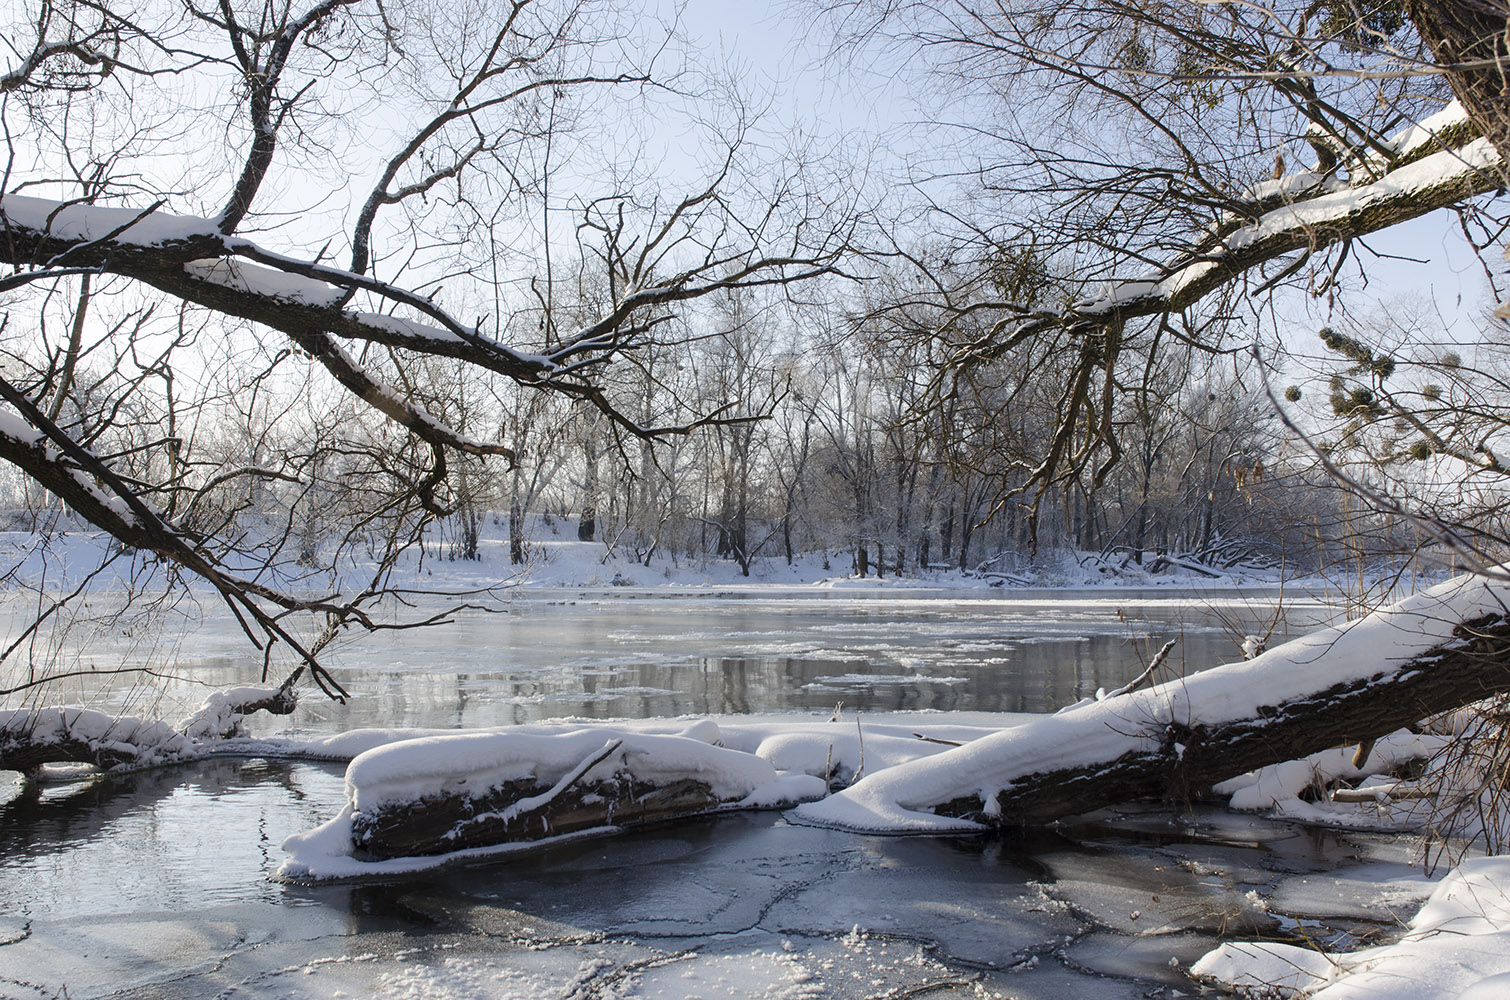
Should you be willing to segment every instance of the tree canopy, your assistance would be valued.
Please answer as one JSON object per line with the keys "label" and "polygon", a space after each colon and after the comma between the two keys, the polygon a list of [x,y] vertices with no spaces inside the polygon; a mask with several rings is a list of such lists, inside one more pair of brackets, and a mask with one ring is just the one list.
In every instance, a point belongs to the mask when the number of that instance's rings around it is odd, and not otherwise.
{"label": "tree canopy", "polygon": [[[1246,350],[1254,331],[1234,334],[1233,319],[1263,313],[1283,286],[1325,299],[1334,295],[1360,240],[1398,223],[1447,209],[1458,213],[1471,240],[1485,251],[1502,239],[1502,221],[1479,196],[1504,189],[1510,140],[1501,96],[1507,11],[1503,3],[1206,3],[866,2],[831,3],[847,45],[879,45],[940,96],[925,105],[939,134],[957,136],[945,154],[911,171],[948,241],[916,264],[928,278],[921,292],[889,304],[898,326],[926,329],[949,346],[934,393],[944,399],[978,369],[1053,345],[1065,383],[1056,430],[1026,466],[1026,490],[1082,475],[1099,484],[1123,456],[1113,400],[1156,391],[1149,378],[1162,347],[1177,340],[1209,352]],[[954,281],[961,259],[974,263]]]}
{"label": "tree canopy", "polygon": [[[261,647],[283,646],[334,694],[317,653],[340,630],[395,625],[373,611],[397,554],[466,502],[486,461],[511,466],[547,432],[526,398],[571,400],[579,426],[613,431],[580,443],[589,481],[605,449],[712,428],[723,508],[703,513],[722,553],[749,565],[753,422],[797,384],[798,361],[758,362],[759,297],[777,291],[821,325],[844,325],[896,365],[854,374],[852,358],[809,367],[810,388],[845,376],[896,389],[883,405],[861,394],[788,428],[781,454],[803,469],[817,449],[850,491],[845,515],[861,534],[892,516],[895,538],[913,529],[900,500],[923,489],[919,464],[879,492],[873,439],[855,433],[862,412],[899,456],[932,439],[936,460],[969,470],[942,533],[945,549],[992,508],[1066,484],[1092,492],[1142,448],[1137,549],[1154,495],[1147,472],[1170,433],[1157,413],[1171,386],[1200,379],[1186,358],[1241,352],[1255,337],[1234,318],[1264,313],[1281,287],[1334,297],[1361,240],[1401,221],[1450,209],[1480,250],[1503,239],[1491,194],[1504,188],[1510,139],[1503,95],[1507,16],[1503,0],[1233,3],[834,0],[822,15],[841,53],[878,46],[945,140],[901,166],[910,178],[886,214],[866,209],[862,171],[819,171],[799,137],[785,147],[752,142],[756,113],[678,45],[677,28],[616,0],[523,0],[489,3],[42,0],[10,14],[0,100],[7,141],[1,207],[0,457],[135,555],[210,583]],[[336,483],[353,497],[338,547],[370,546],[377,568],[357,592],[320,591],[299,580],[321,491]],[[719,376],[686,393],[666,349],[719,337]],[[273,486],[293,492],[276,525],[249,530],[245,516]],[[1249,446],[1208,435],[1185,450],[1214,469]],[[789,551],[799,476],[782,474],[786,508],[769,530]],[[311,613],[324,624],[310,637],[289,628],[289,615]],[[267,435],[273,423],[300,426],[297,446]],[[688,159],[681,188],[656,168]],[[1240,403],[1196,418],[1231,424]],[[646,480],[658,460],[645,451],[635,474]],[[522,472],[509,516],[522,518]]]}
{"label": "tree canopy", "polygon": [[[297,4],[268,0],[129,4],[50,0],[12,12],[9,59],[0,80],[7,148],[0,219],[5,325],[0,455],[118,541],[205,579],[222,594],[256,641],[288,643],[333,691],[309,647],[281,623],[289,611],[328,615],[327,633],[351,624],[379,628],[363,607],[381,590],[385,562],[431,518],[450,512],[458,460],[515,457],[493,428],[463,427],[460,402],[435,364],[578,400],[630,435],[659,437],[720,420],[730,401],[649,424],[613,394],[613,366],[677,336],[667,325],[681,305],[712,294],[805,281],[838,270],[855,215],[829,211],[792,180],[801,165],[760,162],[745,146],[746,118],[736,98],[718,98],[672,51],[673,29],[626,5],[588,0],[433,5],[336,0]],[[263,572],[282,546],[248,541],[236,525],[234,491],[256,491],[258,481],[307,480],[312,467],[337,456],[366,495],[364,517],[388,537],[371,587],[355,595],[294,593]],[[344,391],[348,404],[377,418],[360,437],[315,433],[312,451],[278,456],[212,456],[184,430],[208,415],[209,400],[184,386],[235,366],[213,401],[251,421],[253,401],[283,379],[319,379]],[[677,192],[646,172],[658,137],[622,122],[664,121],[674,113],[701,136],[699,182]],[[563,227],[575,237],[551,257]]]}

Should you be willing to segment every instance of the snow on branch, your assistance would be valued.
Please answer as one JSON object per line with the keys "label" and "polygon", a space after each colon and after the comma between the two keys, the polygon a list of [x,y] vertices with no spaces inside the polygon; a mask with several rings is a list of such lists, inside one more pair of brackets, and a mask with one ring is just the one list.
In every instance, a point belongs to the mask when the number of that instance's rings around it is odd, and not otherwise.
{"label": "snow on branch", "polygon": [[1039,823],[1142,795],[1186,795],[1265,764],[1381,736],[1411,722],[1510,688],[1510,586],[1483,578],[1460,576],[1347,626],[1325,629],[1242,661],[1035,720],[938,755],[874,773],[839,793],[796,810],[796,818],[818,825],[882,832],[961,832],[989,826]]}
{"label": "snow on branch", "polygon": [[[328,368],[346,388],[431,443],[474,453],[507,454],[502,448],[465,440],[357,367],[332,338],[378,345],[458,361],[529,385],[588,401],[624,429],[642,437],[681,431],[687,427],[647,428],[617,409],[587,376],[592,369],[632,347],[663,320],[649,312],[723,290],[794,282],[834,273],[842,245],[821,249],[810,256],[737,254],[713,260],[625,293],[609,311],[546,354],[515,350],[455,318],[428,297],[363,274],[266,251],[242,237],[219,233],[216,220],[171,215],[154,207],[144,210],[94,206],[11,194],[0,196],[0,261],[16,268],[5,287],[70,273],[107,273],[138,280],[178,299],[283,332]],[[346,307],[355,292],[363,292],[415,317]]]}
{"label": "snow on branch", "polygon": [[211,743],[241,734],[243,717],[262,711],[286,716],[297,706],[296,674],[283,684],[275,688],[243,687],[212,693],[196,713],[176,726],[133,716],[115,716],[92,709],[46,707],[0,712],[0,769],[31,773],[46,764],[63,763],[86,764],[105,770],[149,767],[202,757]]}
{"label": "snow on branch", "polygon": [[1181,310],[1261,264],[1296,251],[1311,251],[1383,229],[1498,188],[1503,182],[1501,160],[1490,140],[1478,137],[1457,148],[1442,150],[1393,168],[1358,186],[1340,188],[1318,183],[1312,174],[1290,187],[1275,181],[1274,194],[1306,189],[1312,193],[1276,207],[1241,226],[1219,227],[1220,234],[1148,277],[1112,284],[1099,294],[1075,303],[1071,312],[1076,319],[1087,320],[1118,315],[1132,317]]}

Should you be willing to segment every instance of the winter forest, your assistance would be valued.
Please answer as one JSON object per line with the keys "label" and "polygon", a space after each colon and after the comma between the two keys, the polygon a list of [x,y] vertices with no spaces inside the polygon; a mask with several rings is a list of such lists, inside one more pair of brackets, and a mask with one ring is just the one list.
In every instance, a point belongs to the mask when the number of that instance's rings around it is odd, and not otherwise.
{"label": "winter forest", "polygon": [[[13,0],[0,20],[0,873],[0,994],[7,996],[847,997],[1498,996],[1510,981],[1506,694],[1510,688],[1506,432],[1510,423],[1509,8],[1504,0],[1084,0],[835,0],[724,5],[697,0]],[[173,945],[208,898],[223,900],[192,949]]]}

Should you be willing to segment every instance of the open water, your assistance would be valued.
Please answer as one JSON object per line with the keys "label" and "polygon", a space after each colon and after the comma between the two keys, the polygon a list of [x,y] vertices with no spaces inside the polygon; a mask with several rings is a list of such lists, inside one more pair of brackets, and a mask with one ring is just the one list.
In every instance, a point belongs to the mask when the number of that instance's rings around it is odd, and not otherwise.
{"label": "open water", "polygon": [[[1409,842],[1386,836],[1322,833],[1213,810],[1180,817],[1137,807],[1026,837],[883,839],[791,826],[776,813],[724,816],[565,845],[509,860],[357,885],[293,886],[269,882],[284,837],[329,819],[343,802],[342,767],[304,762],[223,759],[86,783],[24,787],[0,773],[0,997],[563,997],[1171,997],[1193,989],[1182,968],[1225,936],[1304,936],[1333,947],[1388,931],[1426,884],[1412,872]],[[680,593],[560,591],[530,594],[499,614],[470,614],[448,629],[393,634],[339,652],[334,664],[355,697],[348,707],[310,699],[291,719],[259,723],[258,732],[325,733],[365,725],[447,727],[519,724],[544,718],[814,711],[1046,711],[1130,679],[1167,638],[1181,638],[1163,677],[1234,658],[1241,633],[1268,625],[1273,593],[808,591]],[[178,648],[173,674],[213,686],[245,683],[258,664],[236,650],[231,623],[212,621]],[[1290,597],[1275,641],[1328,617],[1323,601]],[[97,706],[143,695],[103,687],[83,694]]]}

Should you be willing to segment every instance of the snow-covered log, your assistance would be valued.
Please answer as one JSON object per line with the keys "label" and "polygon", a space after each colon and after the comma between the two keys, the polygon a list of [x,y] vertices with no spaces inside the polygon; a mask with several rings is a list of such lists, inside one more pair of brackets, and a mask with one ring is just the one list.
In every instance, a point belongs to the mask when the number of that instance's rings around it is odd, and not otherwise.
{"label": "snow-covered log", "polygon": [[805,774],[783,775],[761,756],[707,743],[693,735],[655,735],[597,727],[552,734],[501,731],[425,737],[383,745],[358,755],[347,768],[347,805],[333,821],[283,844],[293,857],[281,873],[288,877],[322,877],[360,871],[364,863],[458,853],[594,830],[604,831],[725,810],[779,807],[822,795],[827,789],[822,779]]}
{"label": "snow-covered log", "polygon": [[358,756],[347,770],[354,856],[379,859],[439,854],[514,841],[529,841],[589,829],[632,826],[726,809],[790,803],[793,786],[812,797],[825,791],[818,780],[783,781],[769,762],[757,756],[711,745],[687,736],[609,735],[591,729],[549,737],[502,732],[430,738],[394,744]]}
{"label": "snow-covered log", "polygon": [[0,769],[30,773],[46,763],[83,763],[104,769],[172,762],[196,755],[195,743],[168,723],[127,716],[121,717],[94,710],[71,708],[39,708],[0,712]]}
{"label": "snow-covered log", "polygon": [[1462,576],[1349,625],[1323,630],[1241,662],[1045,717],[937,755],[870,774],[846,790],[796,809],[796,818],[815,824],[878,832],[936,832],[1037,824],[1143,796],[1182,801],[1220,782],[1264,765],[1378,737],[1424,718],[1510,689],[1510,585]]}
{"label": "snow-covered log", "polygon": [[87,764],[101,769],[145,767],[199,757],[206,743],[240,734],[243,717],[262,711],[285,716],[297,707],[298,695],[292,683],[295,678],[276,688],[244,687],[212,693],[196,713],[177,725],[130,716],[116,716],[89,708],[43,707],[0,712],[0,771],[33,772],[42,765],[57,763]]}

